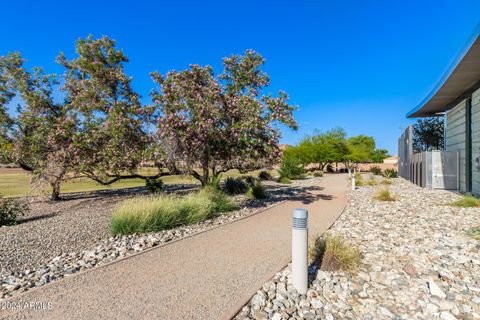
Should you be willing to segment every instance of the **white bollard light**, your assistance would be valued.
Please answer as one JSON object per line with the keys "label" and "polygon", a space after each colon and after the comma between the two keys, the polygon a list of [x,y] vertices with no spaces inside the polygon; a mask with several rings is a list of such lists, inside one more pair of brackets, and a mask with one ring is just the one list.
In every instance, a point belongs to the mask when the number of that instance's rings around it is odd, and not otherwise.
{"label": "white bollard light", "polygon": [[308,210],[298,208],[293,210],[292,217],[292,271],[293,285],[300,294],[306,294],[308,287],[308,253],[307,255],[308,247]]}

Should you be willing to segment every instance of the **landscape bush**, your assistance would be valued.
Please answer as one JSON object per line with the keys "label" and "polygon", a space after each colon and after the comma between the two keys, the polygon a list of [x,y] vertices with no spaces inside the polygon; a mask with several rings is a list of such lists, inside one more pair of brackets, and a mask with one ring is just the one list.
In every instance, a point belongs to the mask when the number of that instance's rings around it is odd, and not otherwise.
{"label": "landscape bush", "polygon": [[242,177],[243,181],[244,180],[248,187],[255,185],[257,182],[258,184],[259,179],[255,177],[250,175],[247,175]]}
{"label": "landscape bush", "polygon": [[279,172],[281,177],[285,177],[289,179],[305,179],[306,170],[301,162],[299,161],[295,158],[286,157],[284,156]]}
{"label": "landscape bush", "polygon": [[161,191],[163,186],[163,181],[160,179],[147,179],[145,180],[147,191],[151,193],[157,193]]}
{"label": "landscape bush", "polygon": [[264,186],[259,182],[257,182],[249,187],[247,192],[247,196],[253,199],[262,199],[267,197],[267,192]]}
{"label": "landscape bush", "polygon": [[248,188],[247,183],[242,178],[238,177],[229,177],[224,181],[223,186],[223,190],[227,193],[231,195],[241,194],[246,193],[246,192]]}
{"label": "landscape bush", "polygon": [[374,199],[381,201],[396,201],[396,197],[392,195],[389,189],[381,189],[383,190],[379,190],[374,197]]}
{"label": "landscape bush", "polygon": [[398,172],[396,170],[392,169],[385,169],[383,173],[383,175],[387,178],[397,178],[398,176]]}
{"label": "landscape bush", "polygon": [[464,208],[476,207],[480,207],[480,200],[474,196],[472,195],[465,195],[460,199],[456,201],[450,203],[451,206],[463,207]]}
{"label": "landscape bush", "polygon": [[280,176],[278,180],[278,183],[285,184],[290,184],[291,182],[292,181],[288,178],[283,176]]}
{"label": "landscape bush", "polygon": [[313,174],[314,177],[323,177],[323,171],[314,171]]}
{"label": "landscape bush", "polygon": [[113,234],[126,234],[148,232],[154,232],[183,225],[197,223],[213,217],[214,213],[230,211],[236,207],[231,198],[230,198],[222,192],[212,187],[206,187],[197,192],[194,192],[182,197],[171,194],[164,194],[146,197],[139,197],[126,200],[119,204],[114,210],[110,223],[110,229]]}
{"label": "landscape bush", "polygon": [[17,218],[26,214],[29,210],[27,205],[18,201],[14,199],[9,198],[5,198],[0,194],[0,226],[8,226],[17,224]]}
{"label": "landscape bush", "polygon": [[326,271],[338,271],[336,270],[352,271],[356,269],[359,264],[361,257],[358,249],[346,242],[344,238],[338,235],[328,235],[326,236],[316,238],[313,244],[310,245],[309,254],[314,263],[318,265],[321,270]]}
{"label": "landscape bush", "polygon": [[390,185],[392,184],[392,180],[387,178],[388,179],[383,179],[381,182],[381,184],[386,185]]}
{"label": "landscape bush", "polygon": [[273,177],[270,172],[266,171],[267,170],[264,170],[260,171],[260,172],[258,176],[259,179],[264,180],[273,180]]}
{"label": "landscape bush", "polygon": [[382,169],[380,167],[376,166],[372,166],[370,169],[370,172],[374,174],[375,175],[382,175]]}

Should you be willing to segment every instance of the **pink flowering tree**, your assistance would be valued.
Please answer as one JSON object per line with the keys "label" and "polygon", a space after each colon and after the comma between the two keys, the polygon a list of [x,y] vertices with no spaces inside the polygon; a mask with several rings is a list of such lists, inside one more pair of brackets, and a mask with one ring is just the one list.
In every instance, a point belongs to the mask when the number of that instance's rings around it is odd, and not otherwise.
{"label": "pink flowering tree", "polygon": [[[34,68],[31,73],[23,67],[24,61],[19,53],[12,53],[0,58],[0,110],[15,96],[18,96],[20,101],[17,108],[18,116],[2,122],[4,123],[2,132],[6,136],[5,141],[12,148],[8,158],[33,174],[32,179],[39,182],[46,183],[52,187],[51,199],[55,200],[59,199],[61,182],[65,179],[67,172],[72,166],[74,153],[72,141],[75,131],[75,116],[65,108],[63,104],[54,102],[52,93],[54,88],[58,83],[55,75],[45,75],[40,68]],[[5,111],[0,117],[8,117]]]}
{"label": "pink flowering tree", "polygon": [[280,152],[278,145],[280,132],[276,125],[281,123],[293,129],[298,128],[293,116],[294,107],[288,103],[288,95],[280,91],[276,97],[263,93],[270,82],[268,75],[261,69],[265,60],[257,53],[249,49],[243,56],[233,55],[224,59],[224,72],[217,77],[210,66],[191,65],[188,70],[168,72],[164,78],[158,73],[152,73],[153,80],[159,85],[159,89],[153,91],[152,96],[157,113],[157,139],[159,145],[163,147],[163,155],[167,162],[175,162],[181,171],[190,174],[204,185],[217,178],[220,173],[233,169],[238,169],[243,172],[272,165],[279,160]]}
{"label": "pink flowering tree", "polygon": [[87,39],[79,39],[76,44],[77,57],[69,61],[63,54],[59,55],[57,61],[66,68],[64,85],[62,89],[66,95],[66,107],[76,113],[77,125],[78,129],[73,139],[76,162],[74,168],[75,172],[86,176],[102,184],[107,185],[121,179],[134,178],[154,179],[172,173],[173,167],[165,169],[167,165],[161,161],[154,162],[159,169],[158,174],[151,176],[144,176],[138,173],[137,169],[141,163],[152,158],[154,154],[149,147],[153,140],[148,133],[148,125],[153,108],[142,106],[139,95],[131,88],[131,78],[125,74],[124,66],[128,59],[122,52],[115,47],[115,41],[106,37],[94,39],[90,35]]}

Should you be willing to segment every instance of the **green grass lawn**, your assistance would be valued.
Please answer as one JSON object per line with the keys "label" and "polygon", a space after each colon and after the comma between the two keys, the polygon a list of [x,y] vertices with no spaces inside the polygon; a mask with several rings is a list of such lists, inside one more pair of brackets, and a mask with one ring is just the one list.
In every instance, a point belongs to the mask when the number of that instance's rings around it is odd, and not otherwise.
{"label": "green grass lawn", "polygon": [[[38,195],[38,191],[32,190],[30,183],[30,177],[29,173],[21,169],[6,169],[0,168],[0,194],[10,197],[13,197],[29,195]],[[77,179],[67,181],[62,184],[61,192],[66,193],[92,191],[99,190],[108,190],[134,187],[145,186],[145,181],[141,179],[128,179],[119,181],[109,186],[104,186],[86,178],[75,178]],[[187,184],[198,183],[198,181],[190,176],[180,175],[162,177],[162,179],[165,184],[176,184],[183,183]],[[138,171],[143,174],[154,174],[157,170],[154,168],[143,168]],[[230,176],[237,176],[241,174],[236,170],[232,170],[224,175],[225,177]],[[249,174],[253,175],[258,175],[259,170]]]}

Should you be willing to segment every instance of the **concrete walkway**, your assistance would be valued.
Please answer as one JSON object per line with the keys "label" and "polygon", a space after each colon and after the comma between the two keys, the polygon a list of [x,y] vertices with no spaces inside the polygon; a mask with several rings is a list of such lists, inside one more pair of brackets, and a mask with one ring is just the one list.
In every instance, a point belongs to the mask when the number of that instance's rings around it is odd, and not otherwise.
{"label": "concrete walkway", "polygon": [[320,234],[330,227],[342,212],[346,202],[345,195],[347,188],[346,175],[325,175],[318,187],[305,189],[302,196],[245,219],[126,258],[105,266],[62,279],[9,300],[7,302],[22,302],[51,303],[51,310],[13,309],[0,311],[0,319],[170,319],[217,319],[227,317],[234,312],[267,280],[288,263],[290,258],[291,224],[291,210],[301,206],[309,210],[310,235]]}

